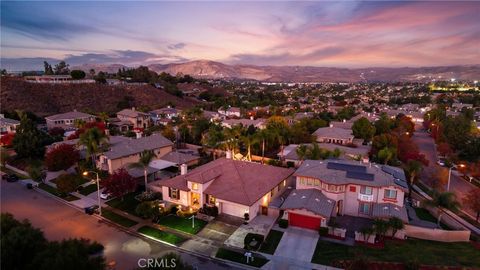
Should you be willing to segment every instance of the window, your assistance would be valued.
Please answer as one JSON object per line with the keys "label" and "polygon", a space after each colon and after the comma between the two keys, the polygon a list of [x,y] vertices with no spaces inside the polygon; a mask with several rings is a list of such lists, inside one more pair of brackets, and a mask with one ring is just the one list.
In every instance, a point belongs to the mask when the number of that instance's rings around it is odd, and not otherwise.
{"label": "window", "polygon": [[373,194],[373,190],[372,187],[362,186],[360,192],[361,194],[366,195],[371,195]]}
{"label": "window", "polygon": [[305,178],[301,177],[300,179],[300,183],[301,185],[305,185],[306,183],[305,182]]}
{"label": "window", "polygon": [[307,185],[310,186],[314,185],[313,184],[313,179],[309,178],[307,181]]}
{"label": "window", "polygon": [[216,201],[215,197],[214,197],[211,195],[207,195],[208,197],[208,203],[213,205],[213,203],[214,205]]}
{"label": "window", "polygon": [[320,187],[320,181],[316,179],[315,178],[314,185],[318,187],[319,185]]}
{"label": "window", "polygon": [[196,183],[192,183],[192,190],[198,190],[198,184]]}
{"label": "window", "polygon": [[370,215],[371,208],[371,204],[369,203],[360,202],[359,207],[359,213],[361,214]]}
{"label": "window", "polygon": [[169,197],[173,199],[179,200],[180,198],[180,193],[178,189],[173,188],[169,188]]}
{"label": "window", "polygon": [[385,198],[390,199],[396,199],[397,197],[397,192],[396,190],[392,190],[386,189],[384,195]]}
{"label": "window", "polygon": [[335,192],[336,190],[336,186],[334,185],[328,185],[328,191],[331,191]]}

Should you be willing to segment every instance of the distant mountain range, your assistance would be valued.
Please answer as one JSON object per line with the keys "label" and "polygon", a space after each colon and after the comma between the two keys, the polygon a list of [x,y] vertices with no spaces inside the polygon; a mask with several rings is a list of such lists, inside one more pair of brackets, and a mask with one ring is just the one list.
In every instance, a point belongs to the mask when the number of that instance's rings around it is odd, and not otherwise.
{"label": "distant mountain range", "polygon": [[[179,73],[186,74],[199,78],[216,79],[233,79],[254,80],[270,82],[364,82],[385,81],[389,82],[396,81],[408,81],[412,82],[416,81],[447,80],[454,78],[458,80],[480,80],[480,65],[460,66],[425,67],[377,68],[361,68],[355,69],[327,67],[299,66],[266,66],[244,65],[229,65],[218,62],[205,60],[200,60],[182,63],[162,64],[152,64],[147,66],[156,73],[166,72],[174,75]],[[77,66],[85,71],[93,68],[97,71],[116,72],[118,69],[126,66],[118,64],[108,65],[87,65]]]}
{"label": "distant mountain range", "polygon": [[[254,80],[270,82],[366,82],[385,81],[389,82],[396,81],[414,81],[449,80],[453,78],[460,80],[480,80],[480,64],[464,66],[463,65],[430,67],[410,67],[388,68],[377,67],[367,68],[357,68],[353,69],[347,68],[300,66],[267,66],[245,65],[230,65],[219,62],[204,60],[198,60],[182,63],[158,64],[152,64],[146,65],[152,70],[159,73],[166,72],[174,75],[178,73],[187,74],[197,78],[218,79],[231,79]],[[81,69],[87,71],[93,68],[98,72],[101,71],[112,73],[117,72],[119,68],[128,67],[121,64],[106,64],[88,64],[74,65],[70,68]],[[20,68],[24,66],[20,60],[11,58],[12,59],[2,59],[2,66],[8,70],[25,70],[23,69],[11,69],[14,67]],[[36,61],[43,64],[43,61],[39,57]],[[51,59],[45,59],[51,62],[58,62]],[[31,60],[24,60],[30,63]]]}

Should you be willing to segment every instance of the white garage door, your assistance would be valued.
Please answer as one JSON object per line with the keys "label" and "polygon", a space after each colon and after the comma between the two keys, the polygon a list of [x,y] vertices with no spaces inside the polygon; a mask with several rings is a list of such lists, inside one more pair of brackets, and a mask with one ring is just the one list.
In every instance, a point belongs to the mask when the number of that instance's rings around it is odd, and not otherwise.
{"label": "white garage door", "polygon": [[226,214],[235,216],[243,218],[245,213],[245,210],[248,210],[248,207],[246,206],[241,205],[232,203],[224,202],[222,202],[221,205],[221,212]]}

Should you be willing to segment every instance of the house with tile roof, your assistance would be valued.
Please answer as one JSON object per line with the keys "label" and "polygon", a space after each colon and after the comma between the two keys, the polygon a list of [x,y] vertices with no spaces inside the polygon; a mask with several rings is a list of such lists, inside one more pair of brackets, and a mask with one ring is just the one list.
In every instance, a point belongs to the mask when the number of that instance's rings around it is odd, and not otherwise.
{"label": "house with tile roof", "polygon": [[320,143],[333,143],[338,144],[345,145],[353,143],[354,136],[353,135],[351,130],[342,128],[335,127],[332,125],[328,126],[330,127],[322,127],[317,129],[313,134],[316,138],[316,141]]}
{"label": "house with tile roof", "polygon": [[329,159],[321,161],[317,160],[306,160],[294,174],[296,181],[296,189],[292,190],[282,202],[272,202],[273,205],[284,211],[283,218],[288,219],[290,225],[313,229],[317,229],[321,226],[325,226],[332,216],[343,215],[372,218],[383,218],[398,217],[407,224],[408,218],[404,202],[404,196],[408,189],[407,184],[403,170],[395,167],[373,164],[366,164],[355,161]]}
{"label": "house with tile roof", "polygon": [[74,111],[58,114],[45,117],[47,128],[50,129],[57,127],[65,129],[74,128],[75,128],[75,122],[77,121],[92,122],[96,121],[95,116],[75,110]]}
{"label": "house with tile roof", "polygon": [[15,133],[16,132],[16,128],[20,125],[20,121],[14,119],[6,118],[5,118],[3,114],[0,114],[0,137],[5,134],[11,133]]}
{"label": "house with tile roof", "polygon": [[150,116],[149,114],[138,111],[133,107],[132,109],[125,109],[118,112],[117,113],[117,118],[121,121],[126,122],[130,122],[133,126],[134,129],[145,129],[151,126],[151,121]]}
{"label": "house with tile roof", "polygon": [[278,215],[278,210],[269,214],[268,205],[271,200],[275,198],[285,190],[289,182],[293,180],[291,176],[295,170],[256,163],[223,158],[221,158],[196,168],[189,172],[182,170],[182,174],[173,178],[160,180],[154,182],[149,185],[149,188],[155,191],[162,192],[164,200],[174,204],[198,209],[204,205],[217,206],[220,214],[221,213],[243,218],[246,212],[251,219],[260,214],[269,215]]}

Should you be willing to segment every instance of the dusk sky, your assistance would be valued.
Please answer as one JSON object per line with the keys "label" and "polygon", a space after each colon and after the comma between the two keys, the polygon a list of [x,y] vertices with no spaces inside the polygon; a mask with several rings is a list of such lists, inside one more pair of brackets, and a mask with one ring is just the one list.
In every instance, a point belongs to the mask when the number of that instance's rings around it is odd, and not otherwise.
{"label": "dusk sky", "polygon": [[2,66],[11,68],[40,67],[43,60],[64,59],[73,66],[83,63],[119,63],[129,65],[178,62],[203,59],[213,60],[231,64],[278,65],[302,65],[340,67],[367,67],[432,66],[466,64],[480,64],[480,2],[360,2],[354,1],[332,2],[118,2],[7,2],[1,1],[1,48]]}

